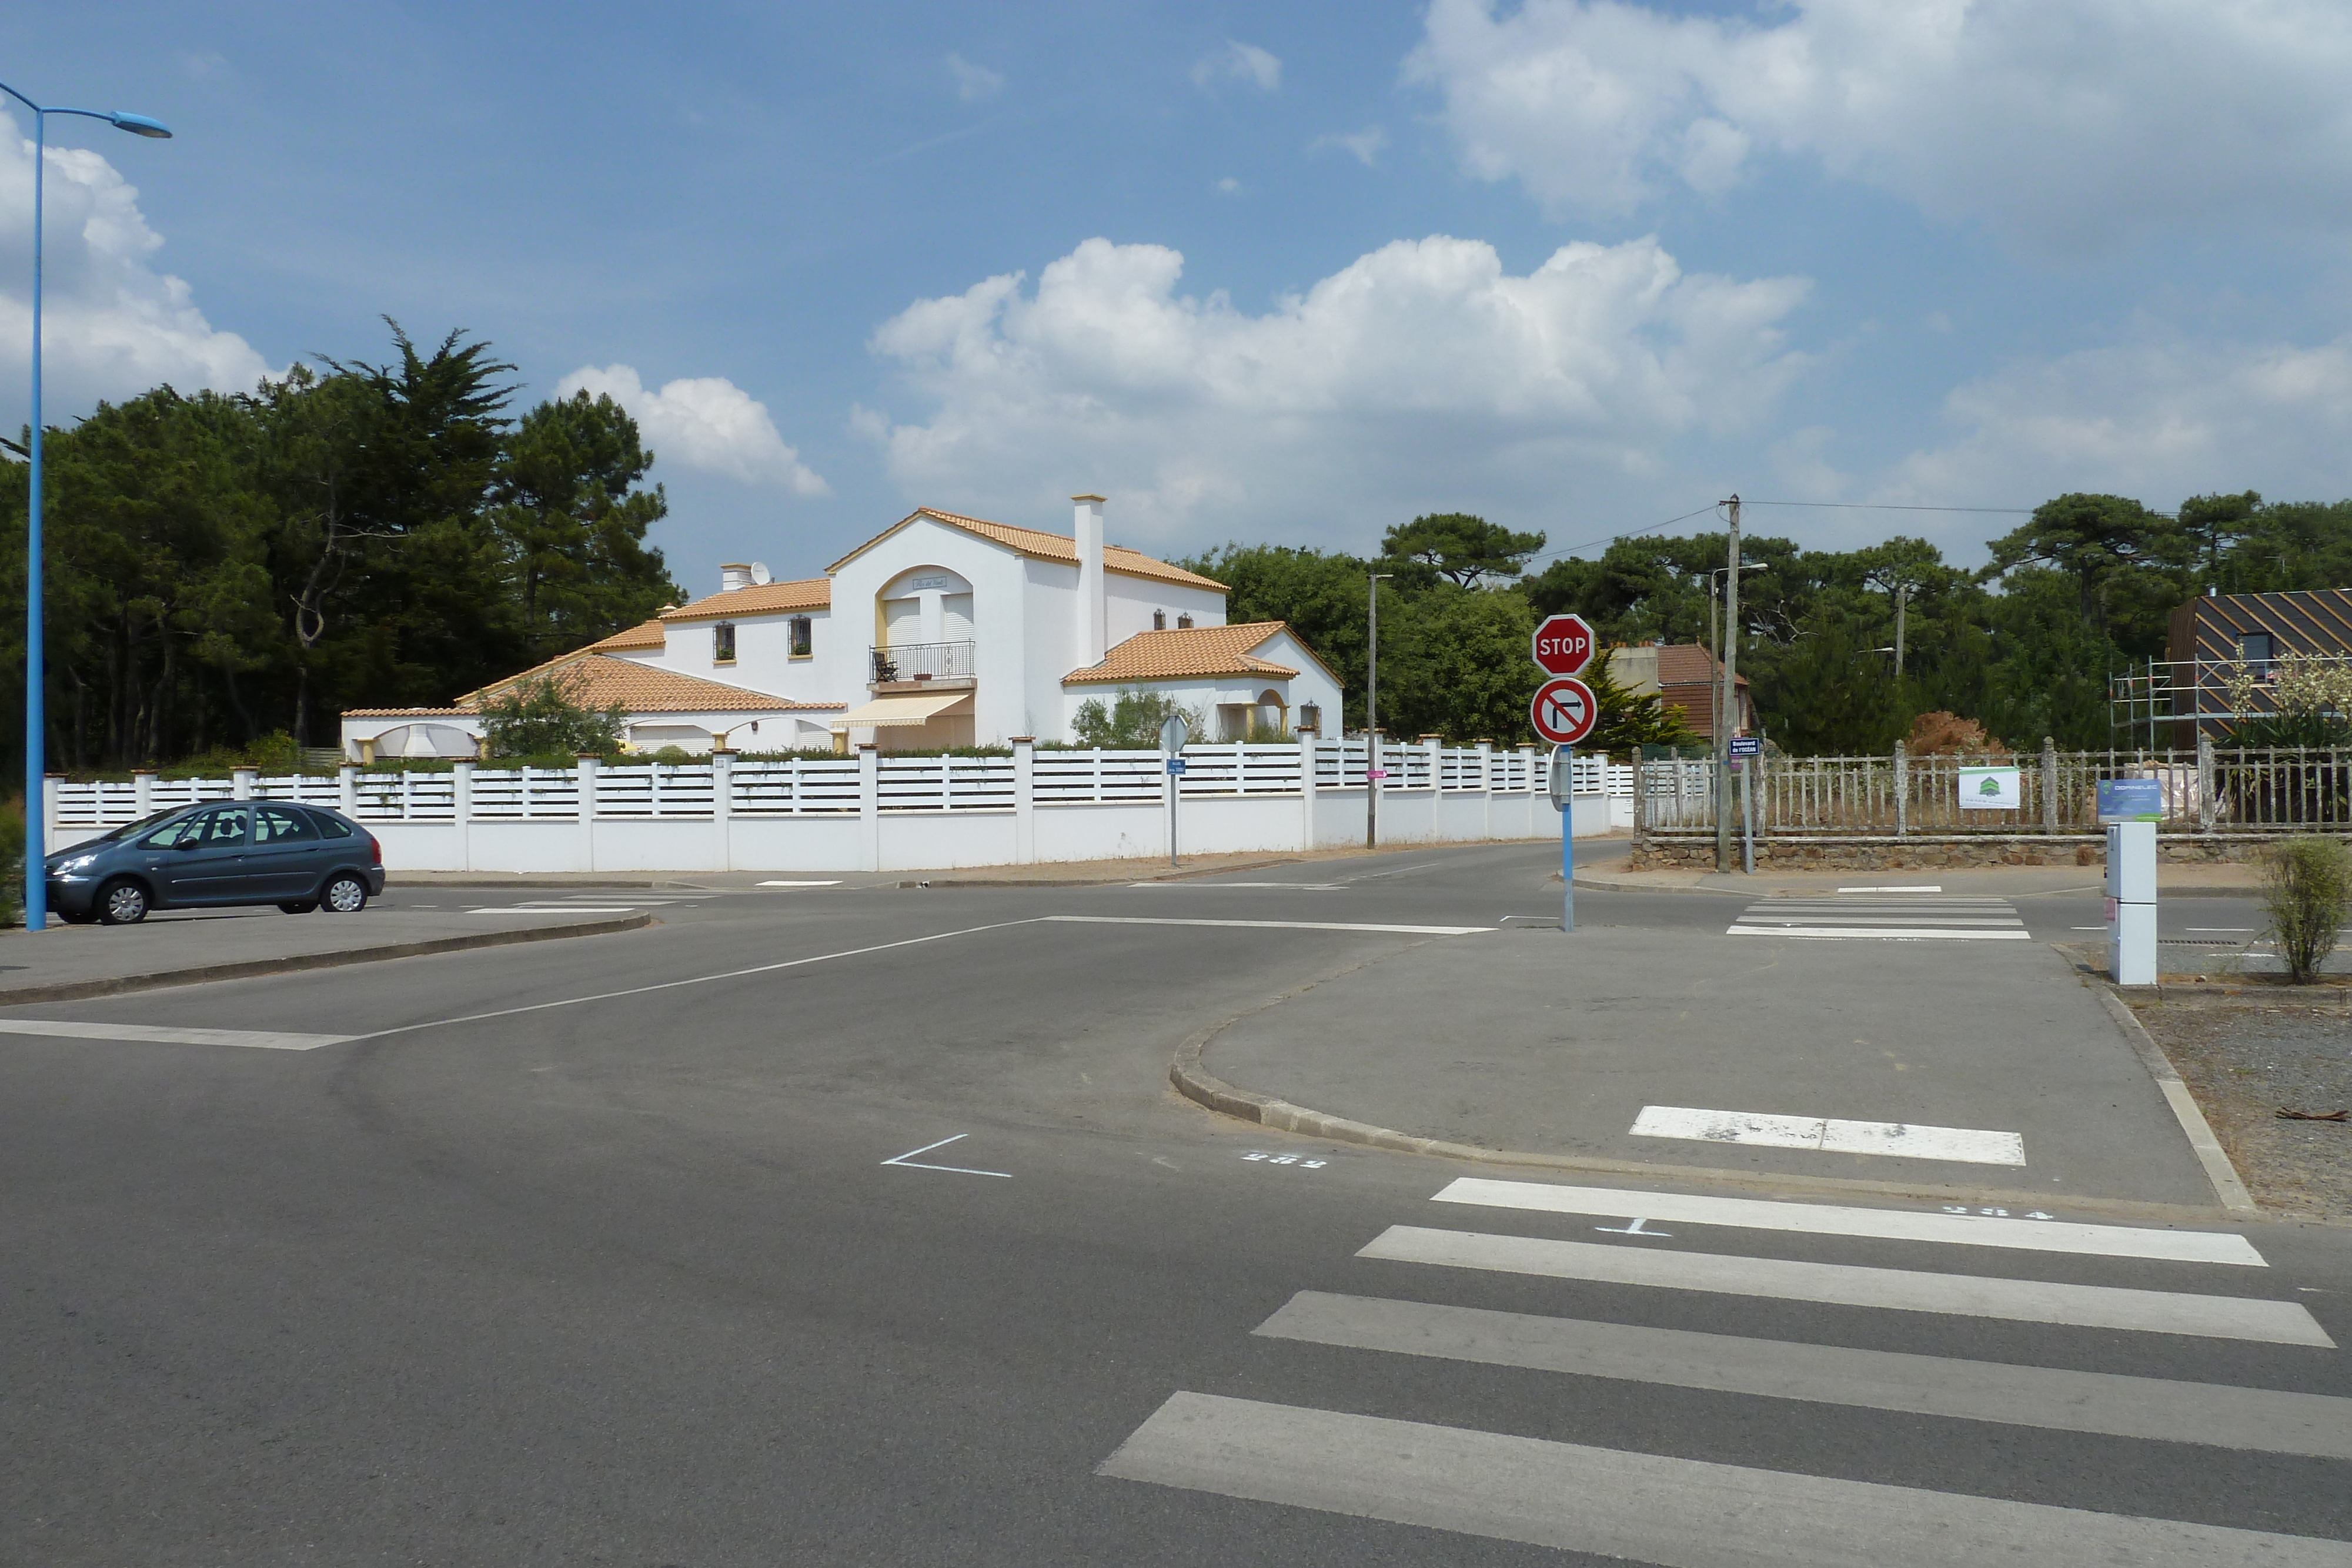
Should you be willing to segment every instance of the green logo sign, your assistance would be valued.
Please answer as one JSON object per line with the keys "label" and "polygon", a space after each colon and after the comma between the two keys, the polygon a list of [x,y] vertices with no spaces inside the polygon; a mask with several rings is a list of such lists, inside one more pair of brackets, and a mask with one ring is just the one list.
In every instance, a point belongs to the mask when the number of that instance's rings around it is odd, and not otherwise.
{"label": "green logo sign", "polygon": [[1979,795],[1998,797],[2001,792],[2000,781],[1994,777],[1988,775],[1981,779],[1979,788]]}

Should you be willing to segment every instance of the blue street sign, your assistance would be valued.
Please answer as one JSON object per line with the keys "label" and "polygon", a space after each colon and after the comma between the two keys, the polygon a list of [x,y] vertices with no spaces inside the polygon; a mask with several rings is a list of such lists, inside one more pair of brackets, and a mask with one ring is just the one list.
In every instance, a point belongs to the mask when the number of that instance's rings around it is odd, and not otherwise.
{"label": "blue street sign", "polygon": [[1186,760],[1181,758],[1171,758],[1166,761],[1166,772],[1171,775],[1182,775],[1186,770]]}
{"label": "blue street sign", "polygon": [[1761,738],[1758,737],[1732,737],[1728,743],[1728,754],[1734,758],[1748,758],[1760,756],[1762,744]]}
{"label": "blue street sign", "polygon": [[2134,821],[2161,821],[2164,813],[2163,781],[2158,779],[2097,779],[2096,784],[2097,820],[2100,825]]}

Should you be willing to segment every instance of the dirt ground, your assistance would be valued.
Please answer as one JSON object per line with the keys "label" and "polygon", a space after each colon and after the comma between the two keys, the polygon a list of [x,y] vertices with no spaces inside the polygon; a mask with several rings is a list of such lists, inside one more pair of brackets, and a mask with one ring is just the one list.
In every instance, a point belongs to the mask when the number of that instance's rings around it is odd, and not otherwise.
{"label": "dirt ground", "polygon": [[2179,1072],[2258,1204],[2289,1214],[2352,1220],[2352,1122],[2283,1120],[2280,1108],[2319,1113],[2352,1107],[2352,1011],[2342,1005],[2314,1006],[2306,999],[2195,997],[2132,1002],[2133,1009]]}

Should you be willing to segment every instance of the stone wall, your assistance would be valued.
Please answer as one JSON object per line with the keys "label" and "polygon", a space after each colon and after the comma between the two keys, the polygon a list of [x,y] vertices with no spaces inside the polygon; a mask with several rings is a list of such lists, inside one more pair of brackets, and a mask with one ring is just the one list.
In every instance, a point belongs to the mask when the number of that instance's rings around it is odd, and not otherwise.
{"label": "stone wall", "polygon": [[[1942,836],[1758,839],[1755,854],[1758,870],[1900,870],[2014,865],[2105,865],[2105,835],[1979,835]],[[2182,834],[2158,837],[2158,859],[2167,863],[2239,862],[2252,861],[2273,835]],[[1632,850],[1631,869],[1714,869],[1717,841],[1710,834],[1637,837]],[[1732,850],[1737,860],[1740,843],[1735,835]]]}

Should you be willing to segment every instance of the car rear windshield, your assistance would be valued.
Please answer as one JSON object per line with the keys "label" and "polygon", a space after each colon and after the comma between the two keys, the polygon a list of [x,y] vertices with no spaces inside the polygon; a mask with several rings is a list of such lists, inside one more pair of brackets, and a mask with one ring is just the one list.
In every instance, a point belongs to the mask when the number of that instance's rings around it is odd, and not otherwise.
{"label": "car rear windshield", "polygon": [[323,810],[310,812],[313,821],[327,838],[342,838],[352,836],[354,830],[352,824],[338,815]]}

